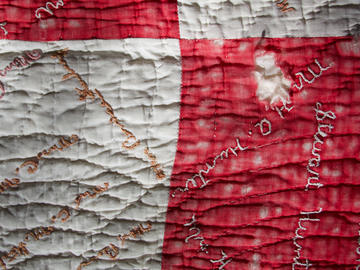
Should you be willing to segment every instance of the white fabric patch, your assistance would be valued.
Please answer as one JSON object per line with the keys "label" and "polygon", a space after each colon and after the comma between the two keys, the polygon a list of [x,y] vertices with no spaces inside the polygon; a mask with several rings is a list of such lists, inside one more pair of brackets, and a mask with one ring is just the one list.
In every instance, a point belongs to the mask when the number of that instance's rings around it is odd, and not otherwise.
{"label": "white fabric patch", "polygon": [[328,0],[288,0],[288,8],[293,7],[295,10],[284,12],[280,8],[275,0],[208,0],[204,1],[192,0],[178,0],[179,9],[180,31],[181,38],[190,39],[201,39],[205,38],[212,39],[231,39],[251,37],[261,37],[265,29],[265,37],[309,37],[344,36],[357,31],[359,23],[360,9],[354,7],[359,4],[359,0],[346,0],[342,1]]}
{"label": "white fabric patch", "polygon": [[[181,70],[179,40],[170,39],[126,39],[116,40],[63,41],[44,43],[1,40],[0,69],[4,68],[25,50],[42,49],[44,56],[29,66],[9,71],[5,77],[0,77],[6,90],[5,96],[0,101],[0,168],[3,178],[18,177],[21,181],[18,188],[7,190],[0,194],[0,218],[2,222],[0,244],[0,251],[6,253],[23,239],[27,232],[40,226],[54,226],[56,231],[40,240],[27,242],[28,256],[20,256],[8,264],[8,269],[16,268],[32,270],[45,269],[76,269],[80,263],[96,255],[98,251],[112,243],[121,248],[119,254],[114,261],[105,256],[85,267],[85,270],[98,269],[160,269],[165,220],[168,200],[168,188],[177,146],[181,79]],[[91,89],[98,89],[113,109],[120,122],[140,140],[140,145],[133,149],[124,149],[121,144],[126,138],[118,127],[110,123],[105,108],[100,106],[100,99],[80,101],[75,88],[81,88],[78,80],[73,77],[62,81],[62,76],[68,73],[57,59],[51,58],[52,52],[68,47],[69,51],[65,57],[69,66],[81,76]],[[70,136],[77,134],[80,141],[61,151],[55,151],[40,160],[38,170],[33,174],[28,174],[25,168],[20,169],[20,173],[16,176],[15,169],[41,151],[57,143],[61,136]],[[151,230],[135,238],[129,237],[122,246],[116,236],[128,233],[133,228],[148,221],[152,223]],[[106,181],[110,188],[93,198],[83,198],[78,211],[75,202],[77,195],[98,186],[103,186]],[[148,157],[143,153],[147,146],[163,169],[166,176],[163,180],[157,179]],[[68,221],[52,224],[49,220],[65,206],[69,206],[72,214]]]}

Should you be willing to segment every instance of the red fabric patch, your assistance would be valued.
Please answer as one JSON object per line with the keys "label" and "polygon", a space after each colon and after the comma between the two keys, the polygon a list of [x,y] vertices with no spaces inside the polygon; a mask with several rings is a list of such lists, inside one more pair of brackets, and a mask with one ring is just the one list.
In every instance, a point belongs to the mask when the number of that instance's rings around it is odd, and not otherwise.
{"label": "red fabric patch", "polygon": [[[359,164],[360,136],[359,113],[360,91],[360,43],[349,38],[294,38],[290,39],[197,40],[181,40],[183,79],[178,147],[172,177],[163,250],[162,269],[223,269],[231,270],[248,269],[292,269],[296,256],[299,262],[311,264],[310,269],[355,269],[357,256],[356,252],[360,218],[357,214],[360,210],[360,180],[355,178]],[[315,60],[323,66],[333,65],[310,83],[303,82],[303,89],[292,87],[290,92],[293,110],[283,112],[283,119],[276,110],[265,110],[265,102],[260,102],[256,94],[257,82],[254,75],[255,67],[255,55],[260,52],[275,55],[276,62],[286,78],[299,84],[298,72],[302,72],[309,82],[312,76],[307,67],[317,74],[319,70]],[[331,124],[333,129],[324,127],[319,130],[327,133],[316,146],[320,156],[319,167],[310,167],[320,175],[316,183],[321,183],[323,187],[310,186],[308,191],[304,190],[309,176],[307,169],[309,159],[313,158],[312,149],[315,135],[320,124]],[[261,134],[258,123],[265,118],[271,123],[271,133],[265,136]],[[201,171],[205,181],[195,176],[196,183],[189,181],[189,191],[183,191],[187,180]],[[300,218],[304,229],[297,232],[305,238],[294,239]],[[243,151],[237,148],[234,154],[228,147],[237,147],[237,137],[241,146],[249,148]],[[227,157],[223,153],[223,159],[217,157],[225,149],[229,149]],[[320,210],[318,214],[305,215],[300,213]],[[191,222],[194,214],[197,222],[187,226],[183,225]],[[336,119],[329,118],[330,111],[336,115]],[[293,269],[307,269],[296,264]],[[294,240],[301,246],[300,250],[294,245]],[[215,168],[208,170],[206,163]],[[321,103],[316,114],[317,102]],[[225,265],[226,259],[232,259]]]}
{"label": "red fabric patch", "polygon": [[[6,39],[37,41],[88,39],[150,38],[179,38],[179,28],[177,12],[177,0],[156,0],[152,1],[136,0],[100,0],[96,1],[82,0],[63,0],[63,6],[55,4],[60,0],[35,0],[31,1],[15,0],[0,2],[0,16],[6,23],[6,29],[9,33],[5,36],[1,31],[1,37]],[[40,19],[36,17],[36,10],[42,7],[46,8],[46,3],[53,3],[53,5],[48,4],[48,8],[53,14],[40,9],[37,13]]]}

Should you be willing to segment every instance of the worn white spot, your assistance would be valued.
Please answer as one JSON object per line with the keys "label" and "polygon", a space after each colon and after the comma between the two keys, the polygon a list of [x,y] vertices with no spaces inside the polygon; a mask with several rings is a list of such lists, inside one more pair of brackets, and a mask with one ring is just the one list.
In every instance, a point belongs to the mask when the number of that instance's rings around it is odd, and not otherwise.
{"label": "worn white spot", "polygon": [[326,145],[330,147],[333,145],[333,141],[329,138],[326,142]]}
{"label": "worn white spot", "polygon": [[344,110],[343,106],[339,105],[336,105],[335,107],[335,111],[339,113],[343,111]]}
{"label": "worn white spot", "polygon": [[227,184],[224,189],[226,189],[224,190],[228,193],[231,193],[233,189],[233,185],[231,184]]}
{"label": "worn white spot", "polygon": [[247,193],[251,192],[252,188],[251,186],[246,186],[248,185],[244,186],[241,188],[241,191],[242,195],[246,195]]}
{"label": "worn white spot", "polygon": [[251,261],[249,269],[252,270],[260,270],[260,261],[261,257],[260,254],[255,253],[252,257],[252,263]]}
{"label": "worn white spot", "polygon": [[81,25],[77,20],[68,20],[67,23],[71,26],[75,28],[78,27],[82,26]]}
{"label": "worn white spot", "polygon": [[329,176],[330,175],[330,171],[329,171],[328,167],[324,167],[322,171],[323,175]]}
{"label": "worn white spot", "polygon": [[222,39],[217,39],[213,41],[214,44],[218,46],[223,46],[224,40]]}
{"label": "worn white spot", "polygon": [[[196,147],[200,149],[206,149],[209,145],[209,143],[207,142],[198,142]],[[200,121],[202,121],[201,119]]]}
{"label": "worn white spot", "polygon": [[269,211],[268,207],[262,207],[260,210],[260,218],[263,219],[267,217],[269,213]]}
{"label": "worn white spot", "polygon": [[254,164],[259,165],[263,163],[262,157],[258,154],[257,154],[254,159]]}
{"label": "worn white spot", "polygon": [[291,81],[285,78],[280,68],[276,65],[275,60],[274,54],[266,54],[260,55],[255,58],[256,68],[254,75],[256,79],[258,85],[256,93],[260,101],[267,101],[272,108],[277,104],[281,103],[286,104],[289,100],[289,94],[288,92],[291,85]]}
{"label": "worn white spot", "polygon": [[197,122],[200,127],[204,127],[205,125],[205,121],[202,119],[198,120]]}
{"label": "worn white spot", "polygon": [[306,151],[310,151],[312,147],[312,144],[309,142],[303,144],[303,149]]}
{"label": "worn white spot", "polygon": [[241,44],[240,42],[239,48],[238,46],[239,51],[245,51],[248,47],[248,43],[242,42]]}

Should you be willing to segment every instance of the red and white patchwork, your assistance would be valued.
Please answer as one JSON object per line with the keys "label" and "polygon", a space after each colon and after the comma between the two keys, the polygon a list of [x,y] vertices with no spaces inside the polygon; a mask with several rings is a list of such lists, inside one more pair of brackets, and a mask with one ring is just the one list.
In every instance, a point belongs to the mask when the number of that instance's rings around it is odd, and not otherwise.
{"label": "red and white patchwork", "polygon": [[[358,75],[360,51],[358,42],[348,38],[280,39],[257,39],[235,40],[181,40],[183,81],[178,146],[171,182],[171,187],[165,234],[162,269],[354,269],[357,257],[356,253],[357,243],[354,238],[359,228],[359,189],[356,174],[359,149],[359,119],[356,112],[360,96],[357,90],[360,82]],[[270,99],[260,99],[259,86],[271,93],[272,85],[263,80],[280,81],[279,86],[291,82],[287,99],[277,98],[272,105]],[[278,67],[274,68],[273,60]]]}
{"label": "red and white patchwork", "polygon": [[359,108],[360,100],[360,77],[359,4],[356,0],[333,1],[255,0],[211,0],[205,1],[183,0],[113,0],[90,1],[80,0],[0,1],[0,208],[0,269],[54,269],[58,270],[127,269],[169,270],[196,269],[243,270],[272,269],[316,269],[327,270],[360,268],[360,194],[358,177],[360,142]]}

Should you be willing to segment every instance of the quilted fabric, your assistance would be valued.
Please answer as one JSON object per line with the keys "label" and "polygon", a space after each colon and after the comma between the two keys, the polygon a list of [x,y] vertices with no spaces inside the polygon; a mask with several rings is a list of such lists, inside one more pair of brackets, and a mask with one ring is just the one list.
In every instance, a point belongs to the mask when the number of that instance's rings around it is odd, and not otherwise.
{"label": "quilted fabric", "polygon": [[177,0],[146,1],[110,0],[91,1],[77,0],[56,0],[12,1],[0,0],[0,249],[0,269],[26,270],[159,269],[166,270],[199,269],[249,270],[272,269],[360,269],[360,194],[358,176],[360,144],[359,106],[360,100],[360,3],[355,0],[251,0]]}

